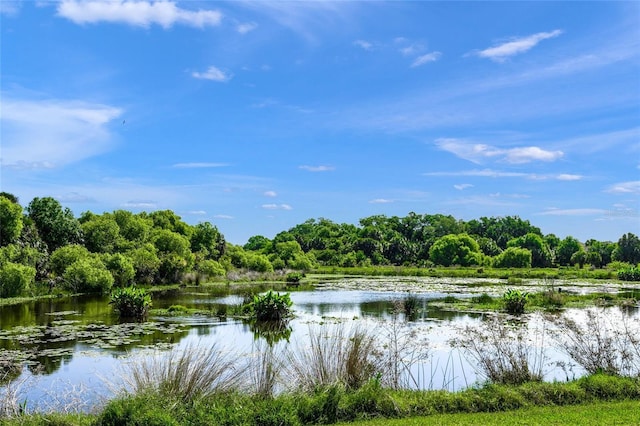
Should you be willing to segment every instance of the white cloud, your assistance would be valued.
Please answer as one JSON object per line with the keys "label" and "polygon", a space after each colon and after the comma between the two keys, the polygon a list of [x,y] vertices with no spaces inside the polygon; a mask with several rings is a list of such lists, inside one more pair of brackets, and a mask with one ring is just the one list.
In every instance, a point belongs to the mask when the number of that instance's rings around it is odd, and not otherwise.
{"label": "white cloud", "polygon": [[450,152],[459,157],[478,164],[487,159],[494,159],[506,162],[512,164],[520,164],[535,161],[542,161],[549,162],[554,161],[560,158],[565,154],[561,151],[548,151],[535,146],[503,149],[484,144],[472,143],[456,139],[444,138],[440,138],[435,141],[437,146],[442,150]]}
{"label": "white cloud", "polygon": [[453,185],[454,188],[458,190],[462,190],[473,187],[474,185],[466,183],[462,184],[457,184]]}
{"label": "white cloud", "polygon": [[617,183],[609,187],[606,192],[612,193],[623,194],[640,194],[640,181],[630,181],[628,182],[623,182]]}
{"label": "white cloud", "polygon": [[214,66],[210,66],[205,72],[193,72],[191,74],[194,78],[214,81],[221,82],[226,82],[230,80],[233,76],[232,74],[225,72]]}
{"label": "white cloud", "polygon": [[218,215],[214,215],[214,218],[219,219],[234,219],[234,216],[221,214],[216,214]]}
{"label": "white cloud", "polygon": [[264,204],[263,203],[262,208],[268,210],[292,210],[291,206],[287,204]]}
{"label": "white cloud", "polygon": [[393,200],[385,199],[381,198],[377,198],[377,199],[370,200],[369,203],[374,204],[380,204],[393,203]]}
{"label": "white cloud", "polygon": [[300,168],[300,169],[312,172],[322,172],[331,171],[335,170],[335,167],[326,165],[311,166],[307,165],[303,165],[298,167]]}
{"label": "white cloud", "polygon": [[416,58],[411,65],[411,67],[417,67],[425,64],[428,63],[437,61],[440,57],[441,56],[441,52],[433,52],[423,55],[422,55]]}
{"label": "white cloud", "polygon": [[82,194],[78,192],[69,192],[62,195],[57,195],[53,197],[62,203],[82,203],[95,202],[96,200],[90,196]]}
{"label": "white cloud", "polygon": [[18,100],[3,96],[0,117],[2,128],[2,166],[22,169],[53,168],[76,162],[108,151],[111,146],[112,135],[108,128],[108,124],[123,114],[121,109],[112,106],[73,100]]}
{"label": "white cloud", "polygon": [[263,195],[269,197],[276,197],[277,195],[278,194],[274,191],[265,191]]}
{"label": "white cloud", "polygon": [[573,181],[582,180],[584,177],[582,175],[570,174],[560,174],[558,175],[557,176],[557,180],[566,181]]}
{"label": "white cloud", "polygon": [[16,16],[20,9],[20,2],[16,0],[13,1],[9,0],[0,1],[0,15],[11,16]]}
{"label": "white cloud", "polygon": [[448,171],[444,172],[431,172],[423,173],[423,176],[446,177],[479,177],[502,178],[514,178],[516,177],[534,180],[572,180],[565,177],[568,176],[577,176],[579,175],[556,174],[540,174],[517,172],[507,172],[488,169],[484,169],[480,170],[455,171],[453,172]]}
{"label": "white cloud", "polygon": [[194,27],[216,26],[220,24],[223,15],[218,11],[212,10],[202,10],[192,11],[179,8],[173,1],[163,1],[95,0],[89,1],[63,0],[57,7],[58,15],[68,19],[77,24],[89,24],[101,22],[120,23],[148,28],[151,24],[156,24],[168,29],[175,24],[182,24]]}
{"label": "white cloud", "polygon": [[373,44],[370,42],[363,40],[357,40],[353,42],[354,45],[359,47],[367,51],[369,51],[373,50]]}
{"label": "white cloud", "polygon": [[550,32],[541,32],[528,36],[514,39],[510,41],[476,52],[477,56],[491,59],[500,62],[511,56],[519,54],[527,51],[534,47],[543,40],[553,38],[562,34],[562,30],[555,30]]}
{"label": "white cloud", "polygon": [[187,214],[191,215],[195,215],[199,216],[206,215],[206,211],[202,210],[194,210],[192,211],[188,211]]}
{"label": "white cloud", "polygon": [[225,167],[229,165],[225,163],[202,162],[194,162],[192,163],[177,163],[171,166],[173,168],[189,169],[194,168],[214,168]]}
{"label": "white cloud", "polygon": [[256,29],[258,26],[257,24],[253,22],[248,22],[250,23],[245,23],[239,24],[236,28],[237,32],[241,34],[246,34]]}
{"label": "white cloud", "polygon": [[128,208],[149,209],[153,209],[157,208],[157,203],[153,201],[147,200],[131,200],[133,201],[129,201],[122,204],[122,207]]}
{"label": "white cloud", "polygon": [[566,209],[550,208],[538,214],[543,215],[566,216],[578,216],[599,215],[607,214],[607,210],[602,209],[586,208]]}

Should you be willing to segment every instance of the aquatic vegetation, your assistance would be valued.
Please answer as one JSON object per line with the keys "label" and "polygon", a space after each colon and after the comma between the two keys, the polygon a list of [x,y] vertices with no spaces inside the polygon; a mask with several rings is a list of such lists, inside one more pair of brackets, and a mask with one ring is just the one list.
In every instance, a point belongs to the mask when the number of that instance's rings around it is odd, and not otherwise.
{"label": "aquatic vegetation", "polygon": [[279,321],[284,320],[292,316],[291,307],[293,303],[290,298],[289,293],[282,294],[269,290],[268,292],[262,295],[254,295],[252,300],[246,307],[248,313],[258,321]]}
{"label": "aquatic vegetation", "polygon": [[529,293],[518,290],[510,289],[503,294],[503,300],[506,312],[513,315],[522,315],[525,311],[525,306],[528,300]]}
{"label": "aquatic vegetation", "polygon": [[152,304],[151,295],[144,289],[131,286],[132,287],[116,288],[111,293],[110,304],[112,304],[115,310],[117,310],[121,318],[133,318],[140,319],[146,316]]}

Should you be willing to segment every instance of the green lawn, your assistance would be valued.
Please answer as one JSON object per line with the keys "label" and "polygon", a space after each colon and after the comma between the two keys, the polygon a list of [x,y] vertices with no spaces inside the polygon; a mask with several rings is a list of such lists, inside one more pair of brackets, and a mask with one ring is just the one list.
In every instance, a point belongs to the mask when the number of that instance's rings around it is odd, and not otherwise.
{"label": "green lawn", "polygon": [[597,425],[640,425],[640,399],[635,401],[613,402],[602,402],[585,405],[554,407],[539,407],[504,412],[492,413],[457,414],[448,414],[390,420],[381,419],[338,424],[342,426],[407,426],[430,425],[520,425],[578,425],[582,426]]}

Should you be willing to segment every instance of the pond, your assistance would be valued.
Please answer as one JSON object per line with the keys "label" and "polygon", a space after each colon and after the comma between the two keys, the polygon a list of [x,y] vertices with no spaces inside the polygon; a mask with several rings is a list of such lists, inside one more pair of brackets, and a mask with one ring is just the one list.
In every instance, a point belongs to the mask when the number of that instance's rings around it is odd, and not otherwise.
{"label": "pond", "polygon": [[[466,328],[477,326],[492,315],[443,310],[429,303],[451,294],[464,299],[484,292],[497,295],[504,291],[504,284],[497,280],[490,281],[381,278],[336,279],[324,281],[313,288],[290,288],[295,317],[286,328],[273,332],[225,315],[250,292],[265,291],[266,285],[211,286],[189,287],[154,293],[153,307],[161,309],[176,305],[211,313],[207,315],[152,315],[144,322],[121,322],[113,312],[107,297],[98,295],[41,300],[0,307],[0,395],[10,393],[26,403],[28,409],[41,411],[58,410],[89,411],[101,405],[121,387],[126,366],[167,350],[192,346],[222,348],[240,359],[246,359],[270,346],[304,352],[314,328],[341,325],[362,325],[379,337],[381,352],[394,343],[403,345],[398,359],[405,367],[401,381],[404,387],[459,390],[483,379],[476,375],[476,366],[449,343]],[[543,337],[548,325],[542,316],[526,316],[519,321],[528,325],[527,333],[533,346],[545,352],[536,360],[541,362],[545,380],[565,380],[585,373]],[[616,285],[564,285],[568,292],[617,291]],[[417,308],[411,316],[405,316],[399,308],[410,293]],[[567,310],[565,314],[579,319],[579,310]],[[623,314],[637,319],[636,307]],[[618,308],[610,308],[617,315],[623,315]],[[534,282],[523,285],[537,286]]]}

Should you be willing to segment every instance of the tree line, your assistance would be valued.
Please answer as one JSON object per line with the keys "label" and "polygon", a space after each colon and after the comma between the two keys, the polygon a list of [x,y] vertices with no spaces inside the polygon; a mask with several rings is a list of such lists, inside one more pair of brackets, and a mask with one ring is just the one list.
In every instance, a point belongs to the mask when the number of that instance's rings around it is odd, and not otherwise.
{"label": "tree line", "polygon": [[310,219],[270,239],[260,235],[253,236],[243,245],[229,244],[215,225],[205,221],[191,226],[170,210],[135,213],[123,209],[101,214],[86,211],[78,217],[52,197],[36,197],[24,208],[14,195],[4,192],[0,196],[0,298],[30,293],[37,283],[74,292],[107,291],[112,287],[132,284],[179,283],[227,276],[235,271],[255,271],[263,273],[285,270],[307,271],[319,266],[337,266],[344,267],[386,265],[409,266],[490,266],[502,268],[524,268],[575,265],[600,268],[614,261],[636,266],[640,260],[640,239],[632,233],[625,234],[616,242],[589,240],[583,243],[571,236],[561,239],[552,234],[543,235],[539,228],[516,216],[481,218],[465,222],[448,215],[410,213],[404,217],[377,215],[361,219],[358,225],[333,222],[327,219]]}

